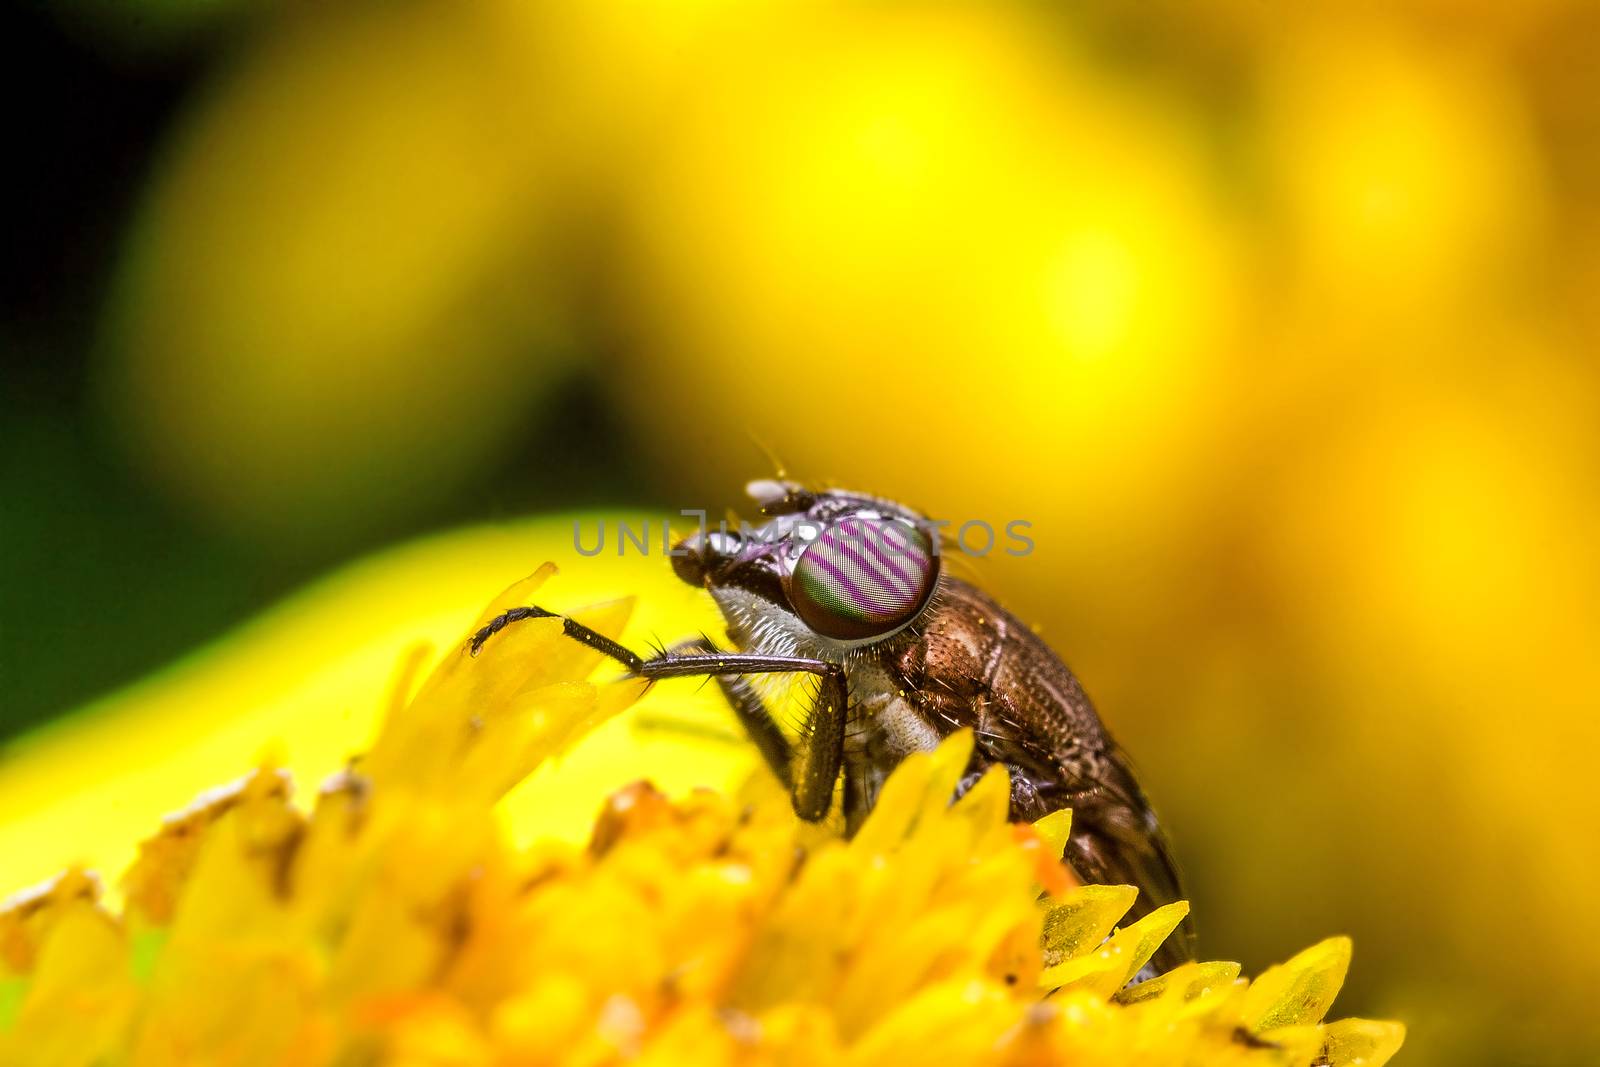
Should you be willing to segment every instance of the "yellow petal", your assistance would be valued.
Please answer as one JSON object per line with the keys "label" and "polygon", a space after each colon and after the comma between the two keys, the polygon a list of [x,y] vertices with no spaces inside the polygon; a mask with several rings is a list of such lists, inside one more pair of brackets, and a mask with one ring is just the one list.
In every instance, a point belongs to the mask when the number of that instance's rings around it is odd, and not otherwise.
{"label": "yellow petal", "polygon": [[1188,913],[1189,907],[1186,901],[1178,901],[1154,910],[1129,926],[1117,932],[1094,952],[1047,968],[1041,976],[1040,985],[1046,988],[1067,987],[1092,990],[1099,995],[1109,997],[1134,976]]}
{"label": "yellow petal", "polygon": [[1052,857],[1059,859],[1064,853],[1065,848],[1070,839],[1070,833],[1072,822],[1072,813],[1070,809],[1060,809],[1036,821],[1033,825],[1047,845]]}
{"label": "yellow petal", "polygon": [[1133,886],[1105,886],[1091,885],[1076,888],[1051,906],[1045,914],[1043,939],[1045,960],[1052,965],[1077,957],[1097,946],[1108,936],[1136,899],[1137,891]]}
{"label": "yellow petal", "polygon": [[8,1033],[0,1034],[0,1062],[17,1067],[88,1067],[103,1061],[122,1036],[135,1003],[136,992],[130,980],[126,939],[110,916],[85,899],[65,901],[40,948],[34,976]]}
{"label": "yellow petal", "polygon": [[1404,1040],[1406,1029],[1402,1023],[1352,1018],[1331,1023],[1322,1028],[1327,1060],[1331,1067],[1380,1067],[1397,1052]]}
{"label": "yellow petal", "polygon": [[1342,985],[1349,966],[1352,946],[1348,937],[1331,937],[1301,952],[1284,963],[1270,968],[1252,982],[1243,1006],[1243,1023],[1254,1033],[1285,1026],[1321,1022]]}
{"label": "yellow petal", "polygon": [[33,970],[40,945],[48,938],[55,924],[74,902],[96,903],[101,895],[100,883],[96,878],[77,868],[70,868],[58,876],[33,888],[21,891],[8,898],[0,910],[0,974],[23,974]]}
{"label": "yellow petal", "polygon": [[1118,1003],[1133,1004],[1159,997],[1172,998],[1185,1002],[1207,995],[1216,989],[1231,986],[1237,978],[1241,969],[1240,964],[1229,962],[1187,963],[1171,971],[1123,989],[1115,996]]}

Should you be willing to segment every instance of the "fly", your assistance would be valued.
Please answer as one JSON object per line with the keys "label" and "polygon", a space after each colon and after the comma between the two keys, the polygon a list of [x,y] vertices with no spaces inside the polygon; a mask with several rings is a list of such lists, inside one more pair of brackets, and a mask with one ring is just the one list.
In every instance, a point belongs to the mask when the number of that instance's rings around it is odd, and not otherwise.
{"label": "fly", "polygon": [[[639,678],[714,677],[770,769],[790,792],[797,815],[811,822],[825,819],[838,792],[847,834],[860,827],[892,769],[910,753],[931,749],[955,729],[971,728],[975,741],[972,762],[957,790],[959,796],[996,763],[1007,767],[1011,784],[1010,817],[1029,822],[1066,807],[1074,812],[1066,860],[1083,882],[1136,886],[1135,917],[1184,896],[1169,844],[1124,755],[1110,737],[1074,674],[1042,640],[979,588],[942,571],[936,540],[925,517],[899,504],[857,493],[813,490],[793,482],[759,481],[747,487],[766,521],[756,529],[701,531],[677,543],[672,563],[680,579],[709,591],[726,620],[732,651],[698,638],[647,658],[570,619],[562,618],[566,635],[614,659]],[[798,745],[781,729],[749,677],[780,673],[812,675],[819,683]],[[472,654],[508,623],[557,614],[531,605],[511,609],[494,618],[471,638]],[[1154,961],[1165,968],[1194,957],[1187,920]]]}

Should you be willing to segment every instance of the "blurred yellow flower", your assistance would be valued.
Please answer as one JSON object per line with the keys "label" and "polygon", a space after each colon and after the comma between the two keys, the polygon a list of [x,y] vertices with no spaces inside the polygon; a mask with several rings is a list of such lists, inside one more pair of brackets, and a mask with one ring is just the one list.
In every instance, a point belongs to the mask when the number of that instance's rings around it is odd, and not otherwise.
{"label": "blurred yellow flower", "polygon": [[[307,560],[427,514],[507,467],[573,472],[527,432],[575,390],[592,391],[618,450],[598,459],[658,487],[660,504],[718,507],[771,450],[801,475],[883,492],[947,519],[1028,520],[1037,552],[973,561],[978,577],[1072,660],[1158,790],[1163,815],[1195,849],[1190,872],[1210,930],[1253,965],[1331,914],[1363,940],[1365,1003],[1437,1007],[1409,1051],[1447,1064],[1561,1060],[1600,1041],[1588,997],[1600,912],[1568,905],[1600,894],[1600,793],[1587,785],[1600,736],[1600,432],[1600,5],[1580,0],[1404,0],[1381,4],[1145,3],[739,3],[732,0],[417,0],[404,4],[248,5],[90,2],[65,6],[140,34],[229,25],[143,174],[99,326],[104,360],[91,381],[132,465],[228,541]],[[280,766],[303,781],[370,744],[373,683],[414,633],[442,640],[524,560],[553,556],[472,534],[438,556],[302,600],[182,671],[0,752],[0,884],[25,885],[74,862],[120,871],[144,825],[281,736]],[[501,809],[517,843],[580,836],[609,783],[643,771],[675,798],[696,782],[731,786],[742,748],[709,699],[700,709],[730,743],[718,748],[635,734],[631,724],[699,702],[691,686],[664,687],[522,785]],[[638,591],[630,641],[690,634],[688,597],[669,577],[594,561],[561,585],[573,604]],[[1519,939],[1462,936],[1503,905],[1505,877],[1519,884]],[[1315,905],[1261,909],[1291,882],[1320,886]],[[568,490],[545,481],[517,499],[565,507]]]}
{"label": "blurred yellow flower", "polygon": [[[144,194],[108,308],[102,397],[134,459],[185,504],[239,536],[269,545],[284,537],[333,543],[416,510],[495,454],[509,431],[536,411],[574,360],[562,278],[547,244],[553,162],[541,154],[518,91],[524,57],[498,48],[499,28],[474,6],[421,3],[394,9],[331,4],[292,13],[249,42],[181,124]],[[293,522],[301,508],[323,516],[313,530]]]}
{"label": "blurred yellow flower", "polygon": [[[301,782],[314,782],[374,744],[380,724],[380,698],[396,664],[421,640],[442,647],[455,639],[463,620],[533,559],[575,563],[545,595],[548,606],[562,610],[628,595],[639,598],[624,637],[635,648],[701,631],[720,634],[717,612],[705,594],[681,583],[656,555],[606,553],[586,560],[572,550],[574,522],[591,531],[597,523],[660,521],[641,514],[578,514],[459,529],[393,548],[345,567],[170,668],[0,749],[0,887],[34,884],[72,865],[116,873],[133,861],[135,844],[158,819],[217,782],[220,769],[271,763]],[[697,786],[729,787],[742,779],[755,758],[714,688],[690,682],[659,687],[565,758],[542,766],[499,806],[516,844],[554,835],[578,842],[613,784],[646,774],[674,797]]]}
{"label": "blurred yellow flower", "polygon": [[[0,916],[0,1062],[17,1065],[186,1064],[896,1063],[1161,1063],[1382,1064],[1402,1041],[1400,1024],[1353,1020],[1321,1025],[1348,967],[1350,942],[1331,938],[1247,983],[1231,963],[1192,964],[1135,987],[1127,985],[1188,909],[1175,903],[1116,931],[1133,895],[1128,887],[1068,886],[1059,863],[1071,816],[1061,812],[1032,827],[1010,825],[1004,772],[993,772],[953,805],[948,800],[971,755],[968,734],[905,761],[855,839],[796,820],[776,783],[758,776],[734,793],[701,791],[675,802],[643,782],[614,792],[585,847],[545,839],[523,848],[507,843],[495,819],[498,800],[531,771],[628,707],[643,691],[639,681],[585,682],[600,657],[563,637],[555,619],[511,626],[473,659],[457,645],[412,694],[417,655],[406,658],[372,749],[327,782],[307,812],[292,805],[287,777],[267,766],[168,820],[123,876],[121,908],[106,907],[93,880],[74,870],[13,902]],[[597,630],[620,635],[631,606],[615,601],[578,614]],[[496,598],[480,619],[527,600],[555,569],[549,565]]]}

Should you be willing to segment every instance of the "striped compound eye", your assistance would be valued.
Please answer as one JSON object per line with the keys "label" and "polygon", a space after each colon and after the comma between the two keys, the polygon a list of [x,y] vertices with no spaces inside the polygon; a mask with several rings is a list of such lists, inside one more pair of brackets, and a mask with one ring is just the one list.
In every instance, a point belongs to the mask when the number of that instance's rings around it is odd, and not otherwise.
{"label": "striped compound eye", "polygon": [[799,617],[816,633],[839,640],[859,640],[885,636],[907,623],[924,606],[937,580],[938,564],[928,532],[902,521],[851,517],[832,525],[807,547],[794,566],[788,596]]}

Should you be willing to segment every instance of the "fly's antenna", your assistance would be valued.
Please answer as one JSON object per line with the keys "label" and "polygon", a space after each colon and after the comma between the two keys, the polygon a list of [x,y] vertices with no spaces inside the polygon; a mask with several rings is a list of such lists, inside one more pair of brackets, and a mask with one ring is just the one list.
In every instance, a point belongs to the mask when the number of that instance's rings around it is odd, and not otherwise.
{"label": "fly's antenna", "polygon": [[781,482],[789,481],[788,468],[771,443],[758,434],[752,426],[746,426],[745,433],[757,450],[761,452],[772,470],[772,477]]}
{"label": "fly's antenna", "polygon": [[957,535],[952,532],[947,522],[934,526],[934,533],[938,543],[939,552],[941,556],[953,553],[959,546]]}
{"label": "fly's antenna", "polygon": [[942,525],[937,528],[941,565],[946,572],[975,584],[981,584],[981,568],[972,555],[966,552],[957,534],[947,525]]}

